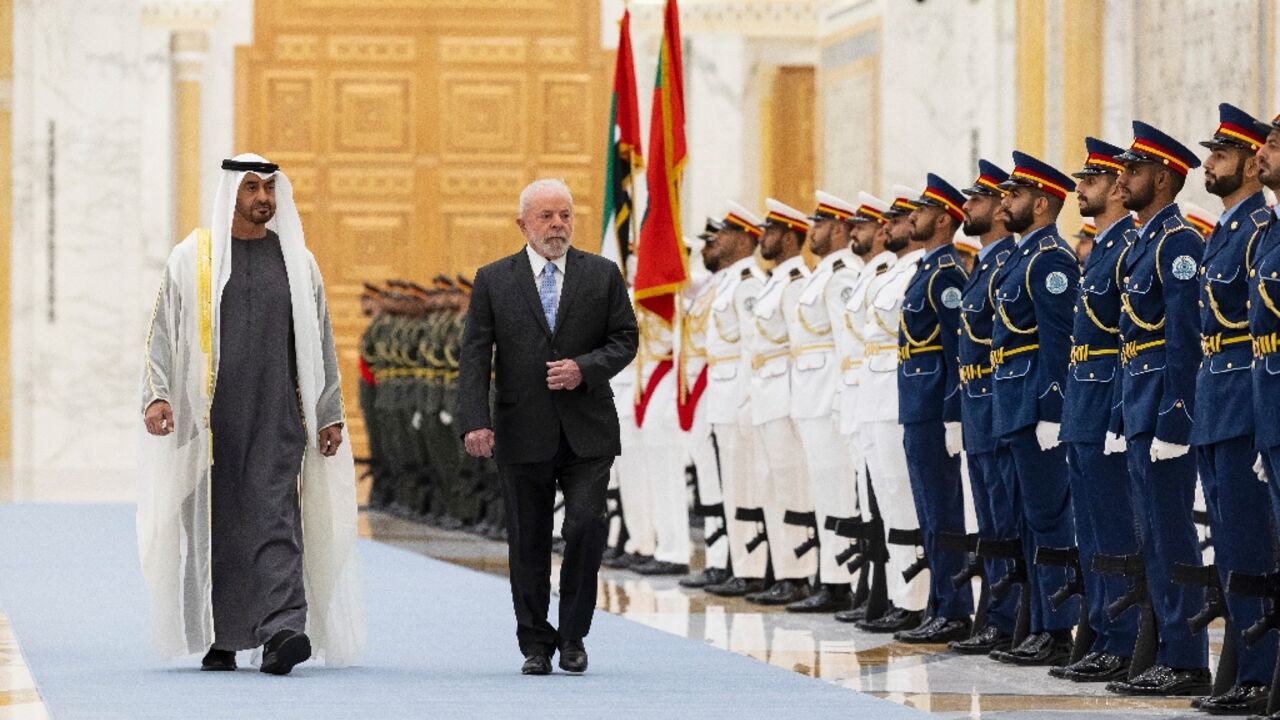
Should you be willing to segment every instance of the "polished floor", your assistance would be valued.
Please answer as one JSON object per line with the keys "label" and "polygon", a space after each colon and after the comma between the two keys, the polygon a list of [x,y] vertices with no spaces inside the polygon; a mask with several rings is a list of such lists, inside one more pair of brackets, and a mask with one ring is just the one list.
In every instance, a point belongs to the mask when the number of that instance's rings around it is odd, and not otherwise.
{"label": "polished floor", "polygon": [[[816,677],[837,685],[952,718],[1152,718],[1205,717],[1189,708],[1185,699],[1131,699],[1110,695],[1101,688],[1050,680],[1041,669],[1008,667],[983,658],[963,658],[950,654],[942,646],[907,646],[883,637],[860,633],[825,616],[799,616],[679,588],[675,578],[646,579],[633,573],[606,569],[602,574],[599,608],[660,630],[687,637],[794,672]],[[444,531],[377,513],[362,514],[363,536],[483,572],[506,576],[506,546],[461,532]],[[0,612],[0,720],[45,720],[49,717],[7,619]],[[1221,628],[1213,628],[1210,649],[1216,653],[1221,641]],[[797,699],[797,714],[803,714],[803,699]]]}
{"label": "polished floor", "polygon": [[[1202,718],[1206,716],[1189,708],[1187,699],[1115,697],[1097,685],[1084,685],[1050,679],[1044,669],[1011,667],[983,658],[961,657],[950,653],[942,646],[913,646],[896,642],[885,636],[862,633],[827,616],[797,615],[680,588],[676,578],[648,578],[626,571],[603,569],[599,608],[664,631],[702,640],[714,646],[842,686],[950,718],[1035,718],[1039,720],[1101,718]],[[365,515],[362,530],[369,537],[477,570],[506,576],[506,546],[463,533],[439,530],[378,513]],[[1222,637],[1221,625],[1210,627],[1211,663],[1216,663]]]}

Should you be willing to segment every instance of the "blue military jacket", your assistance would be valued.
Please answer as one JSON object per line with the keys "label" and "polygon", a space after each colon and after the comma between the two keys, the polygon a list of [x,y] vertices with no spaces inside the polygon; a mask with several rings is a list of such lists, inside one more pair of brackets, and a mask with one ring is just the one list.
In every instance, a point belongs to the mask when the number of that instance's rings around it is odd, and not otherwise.
{"label": "blue military jacket", "polygon": [[[1120,345],[1118,327],[1120,310],[1121,262],[1138,236],[1132,217],[1126,215],[1108,228],[1095,240],[1094,247],[1086,259],[1074,313],[1071,356],[1067,374],[1060,438],[1063,442],[1103,443],[1107,429],[1119,431],[1117,405],[1120,401],[1118,374]],[[1117,427],[1109,427],[1109,421],[1115,415]]]}
{"label": "blue military jacket", "polygon": [[995,451],[997,440],[992,431],[992,417],[991,338],[994,314],[993,301],[993,287],[997,270],[1011,255],[1016,242],[1010,235],[994,243],[983,251],[964,287],[960,317],[961,323],[958,348],[960,393],[965,451],[971,454]]}
{"label": "blue military jacket", "polygon": [[1070,352],[1071,310],[1079,280],[1079,270],[1075,254],[1058,233],[1056,225],[1051,224],[1023,236],[995,277],[995,319],[992,338],[993,392],[994,396],[993,433],[1002,437],[1041,422],[1060,422],[1062,416],[1063,388]]}
{"label": "blue military jacket", "polygon": [[1210,235],[1205,246],[1200,272],[1200,325],[1202,358],[1197,372],[1191,444],[1204,445],[1254,434],[1252,379],[1247,369],[1252,356],[1247,303],[1249,293],[1246,260],[1272,217],[1261,191],[1245,199]]}
{"label": "blue military jacket", "polygon": [[953,246],[948,244],[930,252],[922,259],[905,292],[899,326],[899,421],[903,424],[931,421],[960,421],[957,351],[957,331],[959,327],[959,313],[966,276]]}
{"label": "blue military jacket", "polygon": [[1120,328],[1123,393],[1122,412],[1125,437],[1153,432],[1156,438],[1174,444],[1189,444],[1192,423],[1196,373],[1201,354],[1197,305],[1199,268],[1203,252],[1202,238],[1187,224],[1174,203],[1158,212],[1140,230],[1139,238],[1127,254],[1123,266]]}
{"label": "blue military jacket", "polygon": [[1266,450],[1280,447],[1280,225],[1273,216],[1269,220],[1269,225],[1250,255],[1249,274],[1249,327],[1253,340],[1254,359],[1252,363],[1253,401],[1255,424],[1255,444],[1259,449]]}

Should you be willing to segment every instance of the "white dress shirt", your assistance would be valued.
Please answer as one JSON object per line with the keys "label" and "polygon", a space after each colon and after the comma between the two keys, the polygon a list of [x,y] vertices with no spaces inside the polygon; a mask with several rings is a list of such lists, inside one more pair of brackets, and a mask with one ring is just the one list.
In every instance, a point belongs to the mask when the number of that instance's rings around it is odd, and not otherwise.
{"label": "white dress shirt", "polygon": [[556,306],[558,307],[564,283],[567,253],[556,260],[549,261],[534,250],[531,245],[526,244],[526,249],[531,265],[536,290],[541,291],[542,273],[546,264],[549,262],[556,266],[555,285]]}

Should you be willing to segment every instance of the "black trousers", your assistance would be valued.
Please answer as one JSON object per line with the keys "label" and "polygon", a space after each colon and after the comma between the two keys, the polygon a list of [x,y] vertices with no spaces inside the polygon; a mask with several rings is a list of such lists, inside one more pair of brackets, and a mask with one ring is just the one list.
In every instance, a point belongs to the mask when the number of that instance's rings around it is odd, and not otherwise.
{"label": "black trousers", "polygon": [[[548,462],[499,465],[507,524],[511,591],[517,623],[517,638],[523,655],[541,650],[548,655],[567,642],[580,641],[588,634],[596,603],[599,567],[607,538],[606,494],[613,457],[577,457],[562,434],[557,455]],[[548,622],[554,505],[557,483],[565,499],[562,535],[565,544],[560,580],[559,631]]]}

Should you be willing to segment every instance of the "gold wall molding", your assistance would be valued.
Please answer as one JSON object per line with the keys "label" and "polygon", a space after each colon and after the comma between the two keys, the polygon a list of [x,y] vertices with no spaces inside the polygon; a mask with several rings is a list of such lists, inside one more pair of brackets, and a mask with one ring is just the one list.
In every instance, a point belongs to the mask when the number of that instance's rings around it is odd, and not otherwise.
{"label": "gold wall molding", "polygon": [[1017,98],[1015,126],[1016,130],[1017,149],[1039,157],[1044,155],[1045,125],[1045,76],[1046,14],[1043,0],[1017,0],[1016,11],[1016,56]]}

